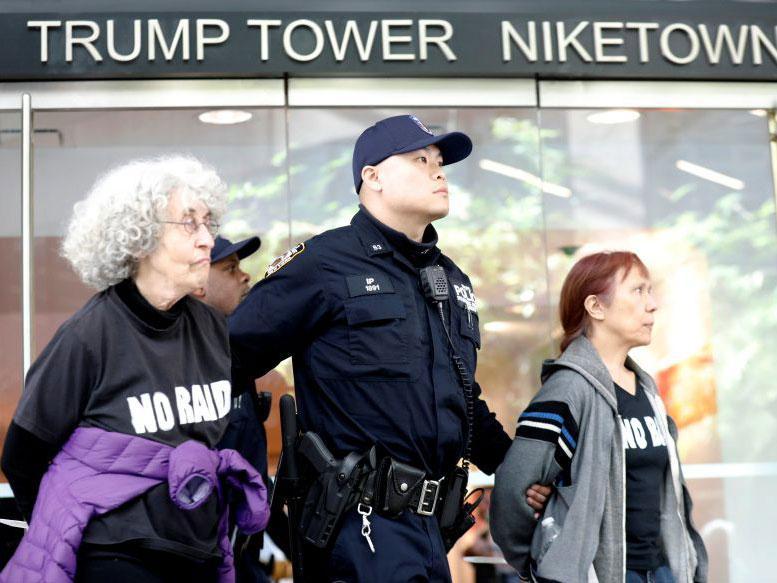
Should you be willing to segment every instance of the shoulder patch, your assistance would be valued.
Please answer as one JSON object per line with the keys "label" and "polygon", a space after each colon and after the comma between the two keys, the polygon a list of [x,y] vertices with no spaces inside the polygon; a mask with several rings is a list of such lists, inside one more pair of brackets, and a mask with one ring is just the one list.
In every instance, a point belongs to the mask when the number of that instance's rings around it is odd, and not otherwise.
{"label": "shoulder patch", "polygon": [[282,255],[278,257],[269,265],[264,277],[268,277],[281,269],[289,263],[296,257],[302,253],[305,249],[305,244],[304,242],[297,245]]}
{"label": "shoulder patch", "polygon": [[453,286],[456,296],[457,302],[460,306],[473,313],[477,314],[477,305],[476,298],[472,289],[471,286],[462,283],[458,284],[453,282]]}

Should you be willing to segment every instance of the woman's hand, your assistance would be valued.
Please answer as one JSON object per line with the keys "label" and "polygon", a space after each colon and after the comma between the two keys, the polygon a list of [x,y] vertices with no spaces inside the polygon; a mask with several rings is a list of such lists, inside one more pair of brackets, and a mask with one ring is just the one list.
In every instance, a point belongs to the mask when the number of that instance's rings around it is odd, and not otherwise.
{"label": "woman's hand", "polygon": [[526,501],[531,508],[535,510],[534,518],[538,519],[544,509],[548,499],[553,490],[552,486],[546,486],[535,483],[526,490]]}

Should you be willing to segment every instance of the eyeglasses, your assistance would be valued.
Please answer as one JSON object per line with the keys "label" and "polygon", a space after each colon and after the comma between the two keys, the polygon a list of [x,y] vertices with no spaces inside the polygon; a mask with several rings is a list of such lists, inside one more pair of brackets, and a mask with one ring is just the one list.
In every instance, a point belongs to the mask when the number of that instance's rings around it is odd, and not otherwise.
{"label": "eyeglasses", "polygon": [[211,236],[215,238],[219,232],[220,224],[210,218],[207,218],[200,222],[193,218],[188,218],[183,221],[160,221],[164,224],[169,224],[182,225],[189,235],[193,235],[198,232],[200,226],[204,226]]}

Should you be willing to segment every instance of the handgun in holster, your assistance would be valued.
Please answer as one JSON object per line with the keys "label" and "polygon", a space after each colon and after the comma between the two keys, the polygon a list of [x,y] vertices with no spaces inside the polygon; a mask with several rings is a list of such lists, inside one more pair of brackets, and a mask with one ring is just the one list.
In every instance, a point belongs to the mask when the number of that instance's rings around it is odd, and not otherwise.
{"label": "handgun in holster", "polygon": [[297,445],[297,453],[311,466],[314,477],[305,499],[300,518],[299,529],[304,541],[319,548],[326,548],[334,539],[345,512],[356,504],[368,475],[375,469],[376,455],[374,447],[364,453],[351,453],[341,460],[336,459],[330,452],[319,436],[312,432],[306,432]]}
{"label": "handgun in holster", "polygon": [[475,524],[474,512],[481,502],[485,491],[481,488],[474,489],[467,495],[468,472],[458,465],[442,482],[443,490],[438,508],[437,516],[441,534],[446,551],[450,550],[459,538]]}

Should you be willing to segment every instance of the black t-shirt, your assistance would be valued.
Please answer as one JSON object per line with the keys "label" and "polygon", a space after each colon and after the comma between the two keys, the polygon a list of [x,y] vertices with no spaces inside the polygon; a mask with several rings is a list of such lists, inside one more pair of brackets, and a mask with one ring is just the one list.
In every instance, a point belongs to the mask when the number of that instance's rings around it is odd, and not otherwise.
{"label": "black t-shirt", "polygon": [[626,451],[626,523],[627,569],[654,569],[664,563],[660,540],[660,517],[661,491],[668,462],[667,447],[654,411],[642,386],[637,382],[636,394],[632,395],[615,383],[618,407],[622,421],[624,444]]}
{"label": "black t-shirt", "polygon": [[[231,404],[230,359],[225,319],[200,301],[185,297],[166,313],[154,309],[138,292],[133,282],[127,280],[92,297],[83,308],[63,324],[30,369],[14,421],[43,440],[61,446],[77,426],[90,426],[138,436],[174,446],[193,438],[213,448],[224,433]],[[91,521],[84,534],[84,541],[96,544],[130,543],[172,552],[198,560],[220,557],[217,544],[218,498],[212,495],[205,504],[191,511],[179,510],[170,499],[166,482],[113,511]]]}

